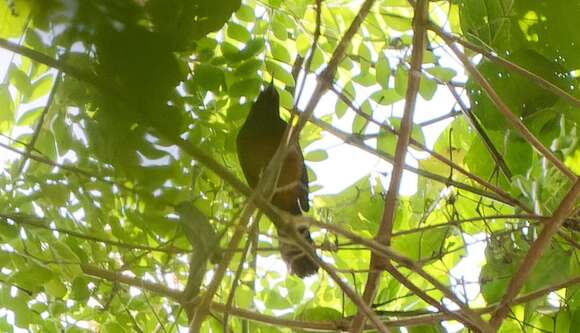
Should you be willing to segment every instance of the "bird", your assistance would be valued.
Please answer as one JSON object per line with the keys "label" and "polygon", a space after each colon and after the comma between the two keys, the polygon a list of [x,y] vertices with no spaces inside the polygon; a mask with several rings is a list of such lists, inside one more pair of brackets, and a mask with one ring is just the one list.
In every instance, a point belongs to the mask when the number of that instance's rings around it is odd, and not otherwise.
{"label": "bird", "polygon": [[[238,134],[236,141],[239,162],[247,182],[252,189],[256,188],[261,176],[276,152],[283,138],[288,123],[280,118],[280,108],[279,95],[272,81],[265,89],[260,92]],[[297,142],[290,145],[282,163],[275,191],[271,201],[273,205],[293,215],[301,215],[310,208],[309,203],[308,175],[302,151]],[[280,230],[276,230],[281,241],[280,246],[281,256],[290,269],[290,273],[302,278],[318,273],[318,265],[302,250],[291,242],[283,241],[289,237]],[[301,225],[296,227],[300,236],[304,238],[308,243],[314,244],[307,226]]]}

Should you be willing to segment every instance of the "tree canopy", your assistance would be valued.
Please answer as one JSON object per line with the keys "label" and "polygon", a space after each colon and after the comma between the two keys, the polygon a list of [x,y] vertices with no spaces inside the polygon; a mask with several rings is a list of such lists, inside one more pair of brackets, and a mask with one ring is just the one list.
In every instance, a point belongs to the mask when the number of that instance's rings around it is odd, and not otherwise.
{"label": "tree canopy", "polygon": [[[382,332],[577,332],[580,325],[580,212],[578,208],[580,157],[577,129],[580,118],[580,36],[577,32],[580,1],[472,0],[431,1],[425,0],[218,0],[0,0],[0,332],[327,332],[368,330]],[[236,155],[235,137],[259,91],[272,81],[279,90],[282,116],[295,124],[289,140],[300,140],[307,161],[311,192],[311,210],[305,217],[293,217],[273,207],[264,196],[270,183],[253,192],[245,183]],[[319,145],[330,137],[390,164],[387,174],[372,171],[337,193],[319,192],[326,186],[316,178],[330,153]],[[317,276],[302,280],[284,271],[274,226],[287,230],[297,244],[322,266]],[[310,224],[315,248],[301,243],[295,231],[296,220]],[[403,172],[417,175],[411,196],[400,194]],[[328,165],[324,167],[348,176],[349,165]]]}

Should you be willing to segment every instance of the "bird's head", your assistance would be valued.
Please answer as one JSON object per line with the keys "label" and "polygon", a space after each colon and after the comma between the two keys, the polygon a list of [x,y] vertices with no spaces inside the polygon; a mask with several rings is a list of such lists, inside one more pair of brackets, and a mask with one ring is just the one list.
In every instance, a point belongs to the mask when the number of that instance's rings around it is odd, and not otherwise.
{"label": "bird's head", "polygon": [[275,116],[279,116],[279,95],[272,81],[264,90],[260,92],[257,99],[252,108],[253,113],[269,114]]}

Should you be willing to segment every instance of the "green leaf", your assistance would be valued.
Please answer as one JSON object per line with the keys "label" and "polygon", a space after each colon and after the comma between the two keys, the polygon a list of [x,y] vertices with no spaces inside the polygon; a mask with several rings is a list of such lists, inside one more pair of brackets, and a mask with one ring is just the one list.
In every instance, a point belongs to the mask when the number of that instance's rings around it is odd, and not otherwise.
{"label": "green leaf", "polygon": [[103,328],[103,333],[124,333],[126,332],[125,328],[118,323],[116,322],[111,321],[106,323],[105,323],[102,328]]}
{"label": "green leaf", "polygon": [[291,276],[286,279],[286,287],[288,291],[288,297],[292,303],[298,304],[302,302],[304,298],[305,286],[304,282],[300,279],[293,276]]}
{"label": "green leaf", "polygon": [[53,275],[52,271],[45,267],[41,266],[37,264],[30,264],[25,267],[20,267],[20,270],[11,276],[11,281],[15,284],[26,289],[31,290],[35,290],[51,279],[52,279]]}
{"label": "green leaf", "polygon": [[237,12],[236,10],[235,16],[241,20],[244,21],[251,23],[255,22],[255,13],[253,8],[247,5],[243,4],[244,5],[241,5]]}
{"label": "green leaf", "polygon": [[265,45],[265,43],[264,39],[258,38],[256,39],[252,39],[246,43],[246,45],[244,49],[240,52],[241,60],[249,59],[256,56],[256,55],[262,51]]}
{"label": "green leaf", "polygon": [[11,304],[7,304],[10,309],[14,312],[15,317],[14,322],[17,327],[25,329],[28,329],[30,325],[35,323],[36,315],[32,312],[27,304],[26,300],[20,297],[16,297],[11,300]]}
{"label": "green leaf", "polygon": [[79,257],[75,254],[65,242],[58,240],[59,241],[54,241],[51,245],[52,249],[53,248],[58,259],[60,259],[64,261],[75,263],[79,263],[81,262]]}
{"label": "green leaf", "polygon": [[17,120],[17,124],[20,126],[29,126],[33,124],[38,118],[45,108],[46,107],[35,107],[37,108],[32,108],[27,110],[23,112]]}
{"label": "green leaf", "polygon": [[65,206],[69,197],[69,191],[64,185],[58,184],[44,184],[41,188],[41,192],[45,200],[55,207],[60,207]]}
{"label": "green leaf", "polygon": [[296,40],[296,46],[298,53],[300,56],[305,57],[307,53],[311,46],[311,42],[309,37],[305,34],[299,34]]}
{"label": "green leaf", "polygon": [[[381,129],[379,138],[377,144],[377,148],[381,151],[386,152],[391,155],[394,155],[397,141],[398,137],[390,132],[385,131]],[[411,132],[411,138],[412,138],[420,143],[425,144],[425,138],[423,134],[422,130],[418,125],[413,125]],[[388,119],[393,128],[398,131],[400,130],[401,119],[399,118],[392,117]]]}
{"label": "green leaf", "polygon": [[32,83],[29,94],[25,96],[25,102],[32,102],[44,96],[46,96],[52,87],[53,83],[53,78],[51,74],[47,74]]}
{"label": "green leaf", "polygon": [[447,82],[452,80],[457,74],[455,70],[438,66],[437,66],[430,68],[426,69],[427,72],[444,82]]}
{"label": "green leaf", "polygon": [[272,31],[275,37],[280,40],[284,41],[288,38],[288,34],[286,30],[286,27],[284,23],[280,18],[280,14],[276,13],[273,18],[271,25]]}
{"label": "green leaf", "polygon": [[205,89],[211,91],[218,91],[220,86],[224,84],[225,80],[223,71],[220,67],[201,63],[195,66],[194,70],[195,80]]}
{"label": "green leaf", "polygon": [[273,309],[286,309],[290,307],[291,307],[291,305],[287,298],[283,297],[279,294],[279,292],[274,289],[273,289],[268,292],[267,297],[265,303],[268,308]]}
{"label": "green leaf", "polygon": [[243,96],[247,97],[252,98],[258,94],[262,81],[256,78],[251,78],[249,79],[245,79],[237,81],[230,87],[229,91],[230,97],[239,97]]}
{"label": "green leaf", "polygon": [[249,60],[243,63],[235,69],[234,74],[237,77],[245,77],[254,76],[257,74],[263,63],[261,60],[257,59],[249,59]]}
{"label": "green leaf", "polygon": [[301,320],[305,320],[306,321],[310,320],[317,321],[329,321],[338,320],[342,318],[341,312],[333,308],[327,307],[322,307],[318,307],[308,308],[298,314],[297,318]]}
{"label": "green leaf", "polygon": [[90,291],[88,288],[88,280],[82,277],[76,277],[73,281],[72,283],[71,292],[69,296],[72,300],[75,300],[81,302],[86,302],[88,299],[90,295]]}
{"label": "green leaf", "polygon": [[2,219],[1,221],[0,219],[0,237],[1,235],[3,239],[9,240],[17,238],[19,233],[18,231],[18,227],[16,225],[10,224],[7,223],[6,220]]}
{"label": "green leaf", "polygon": [[66,286],[64,284],[61,280],[54,278],[52,278],[52,279],[45,283],[44,286],[46,292],[51,296],[57,298],[62,298],[66,296],[67,290]]}
{"label": "green leaf", "polygon": [[375,68],[376,70],[376,82],[380,84],[385,90],[389,87],[388,83],[391,72],[390,65],[388,59],[382,51],[380,54],[379,52],[379,57]]}
{"label": "green leaf", "polygon": [[236,290],[235,300],[237,305],[243,308],[247,308],[251,306],[253,299],[253,293],[248,287],[244,285],[240,285]]}
{"label": "green leaf", "polygon": [[265,62],[268,72],[276,79],[283,82],[286,86],[294,86],[295,84],[294,78],[292,76],[286,69],[275,61],[267,60]]}
{"label": "green leaf", "polygon": [[232,38],[240,42],[245,43],[250,39],[250,35],[249,33],[244,26],[238,24],[233,22],[229,22],[228,24],[227,31],[227,35]]}
{"label": "green leaf", "polygon": [[14,106],[11,95],[9,91],[9,84],[0,84],[0,126],[2,123],[6,123],[10,126],[14,121]]}
{"label": "green leaf", "polygon": [[431,100],[433,97],[437,89],[437,84],[434,80],[430,79],[429,79],[423,75],[422,76],[420,82],[419,93],[423,99],[427,100]]}
{"label": "green leaf", "polygon": [[404,18],[394,15],[383,15],[384,20],[387,25],[395,30],[402,32],[409,31],[412,27],[412,22],[410,18]]}
{"label": "green leaf", "polygon": [[395,89],[391,88],[389,89],[385,89],[374,92],[370,97],[372,100],[381,105],[390,105],[403,99],[404,97],[399,94]]}
{"label": "green leaf", "polygon": [[31,10],[31,3],[24,1],[0,1],[0,20],[2,23],[0,26],[0,37],[5,38],[16,37],[23,33],[25,27],[29,21],[29,14]]}
{"label": "green leaf", "polygon": [[320,150],[316,150],[308,152],[305,156],[305,160],[313,162],[318,162],[326,160],[328,158],[328,154],[325,150],[319,149]]}
{"label": "green leaf", "polygon": [[31,87],[30,80],[26,73],[13,64],[11,64],[9,70],[9,74],[10,80],[19,91],[23,95],[27,95]]}
{"label": "green leaf", "polygon": [[372,56],[370,50],[366,44],[364,43],[360,43],[357,54],[361,59],[362,60],[358,62],[360,62],[362,66],[369,66],[371,61],[372,61]]}
{"label": "green leaf", "polygon": [[399,95],[403,97],[406,96],[407,85],[408,79],[408,72],[401,66],[399,66],[396,71],[395,78],[395,90]]}
{"label": "green leaf", "polygon": [[283,44],[271,39],[270,41],[269,39],[270,50],[273,58],[284,63],[288,64],[291,62],[291,58],[290,54],[288,50]]}
{"label": "green leaf", "polygon": [[[570,263],[572,256],[572,252],[564,251],[560,248],[554,247],[550,247],[541,257],[539,262],[534,267],[527,280],[526,279],[525,290],[529,291],[533,291],[564,281],[569,274],[570,268]],[[558,274],[554,274],[554,272],[558,272]]]}
{"label": "green leaf", "polygon": [[338,119],[342,118],[348,109],[349,107],[342,99],[338,98],[336,103],[335,110],[335,114]]}

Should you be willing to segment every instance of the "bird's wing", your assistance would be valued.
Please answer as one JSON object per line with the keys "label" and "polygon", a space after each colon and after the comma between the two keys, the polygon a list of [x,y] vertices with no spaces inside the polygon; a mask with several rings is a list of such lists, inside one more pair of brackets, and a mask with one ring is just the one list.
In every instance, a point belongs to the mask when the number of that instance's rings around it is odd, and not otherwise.
{"label": "bird's wing", "polygon": [[299,145],[298,149],[302,163],[302,172],[300,180],[300,186],[298,192],[298,198],[301,210],[304,211],[308,211],[310,207],[309,204],[309,181],[306,164],[305,165],[303,154],[301,149]]}

